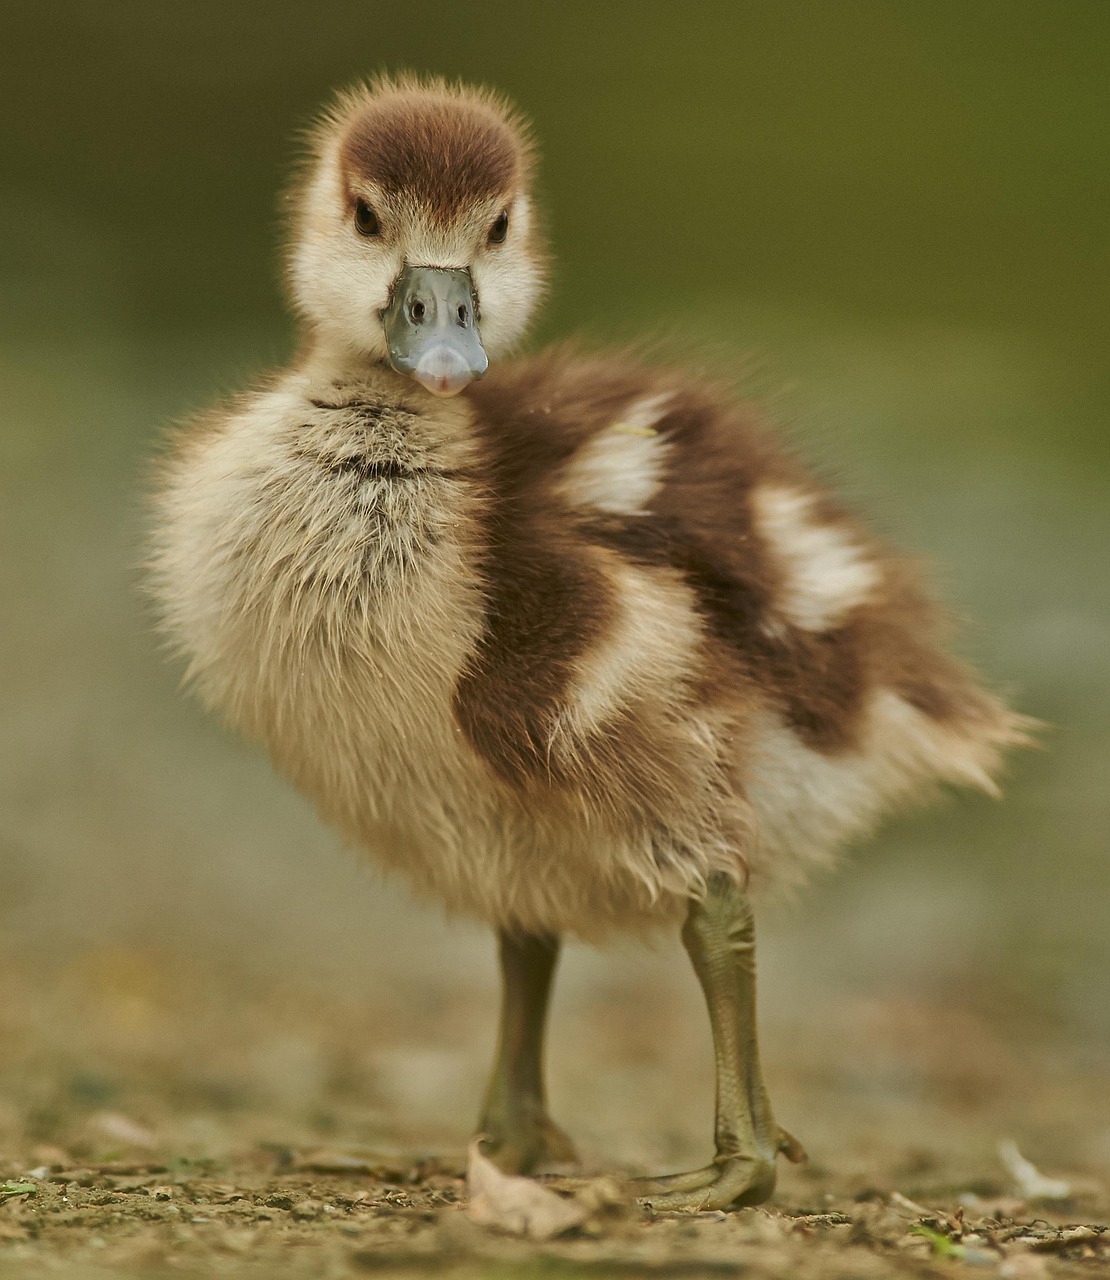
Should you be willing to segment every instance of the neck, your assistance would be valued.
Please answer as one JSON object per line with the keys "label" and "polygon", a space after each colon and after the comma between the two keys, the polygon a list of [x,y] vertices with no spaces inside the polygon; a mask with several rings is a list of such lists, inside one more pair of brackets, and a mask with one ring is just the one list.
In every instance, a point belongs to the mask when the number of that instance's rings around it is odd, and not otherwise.
{"label": "neck", "polygon": [[340,407],[348,402],[375,400],[401,413],[393,420],[395,428],[402,429],[394,443],[404,440],[403,451],[414,465],[458,469],[472,465],[473,425],[468,399],[464,394],[446,399],[434,396],[408,375],[400,374],[385,362],[323,341],[312,340],[303,348],[299,364],[304,396],[325,407]]}
{"label": "neck", "polygon": [[314,381],[326,381],[339,383],[372,381],[379,385],[400,391],[411,380],[393,370],[384,359],[376,359],[366,353],[317,333],[309,335],[301,347],[300,366]]}

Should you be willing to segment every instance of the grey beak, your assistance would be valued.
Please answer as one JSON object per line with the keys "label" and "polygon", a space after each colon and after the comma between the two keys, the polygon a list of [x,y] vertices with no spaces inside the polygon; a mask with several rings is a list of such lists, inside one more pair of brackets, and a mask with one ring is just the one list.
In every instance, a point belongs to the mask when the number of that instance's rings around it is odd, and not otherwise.
{"label": "grey beak", "polygon": [[476,319],[476,299],[469,270],[406,266],[395,281],[392,300],[381,316],[393,369],[413,377],[432,393],[443,397],[455,395],[472,381],[483,376],[488,367],[488,359],[481,342]]}

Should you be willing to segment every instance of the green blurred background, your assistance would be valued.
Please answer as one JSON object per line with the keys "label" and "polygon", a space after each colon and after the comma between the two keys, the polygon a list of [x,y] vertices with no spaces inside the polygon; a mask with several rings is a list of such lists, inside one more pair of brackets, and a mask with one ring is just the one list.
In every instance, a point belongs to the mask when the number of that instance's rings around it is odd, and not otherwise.
{"label": "green blurred background", "polygon": [[[493,1027],[493,953],[481,929],[449,925],[347,854],[264,762],[178,694],[178,673],[160,658],[137,588],[144,467],[164,425],[287,358],[293,337],[280,297],[278,200],[301,129],[332,90],[376,69],[413,68],[497,84],[533,119],[542,150],[542,190],[555,248],[555,289],[535,344],[577,333],[603,343],[645,334],[742,376],[810,457],[889,534],[936,563],[943,590],[966,617],[964,650],[1029,713],[1053,723],[1043,750],[1015,760],[1004,804],[969,796],[891,825],[843,869],[764,921],[763,994],[774,1054],[816,1063],[840,1010],[920,1008],[924,1032],[959,1038],[962,1017],[1018,1043],[1053,1043],[1076,1057],[1110,1048],[1110,700],[1108,550],[1110,7],[1103,0],[657,3],[260,3],[78,1],[6,7],[0,63],[0,609],[0,979],[26,1071],[66,1054],[97,1058],[104,1097],[119,1044],[148,1024],[195,1047],[211,999],[241,1028],[251,1003],[278,1002],[254,1058],[224,1071],[308,1106],[338,1069],[291,1009],[377,1010],[382,1042],[366,1027],[366,1076],[401,1108],[466,1129]],[[559,1018],[603,1020],[618,996],[623,1008],[672,1007],[701,1031],[695,995],[677,948],[605,957],[572,950]],[[594,1035],[592,1065],[556,1043],[557,1093],[614,1098],[590,1072],[660,1060],[642,1028],[631,1049]],[[914,1091],[879,1055],[858,1064],[859,1080]],[[86,1023],[100,1007],[114,1010],[100,1042]],[[407,1054],[389,1083],[395,1041]],[[182,1005],[189,983],[208,996]]]}

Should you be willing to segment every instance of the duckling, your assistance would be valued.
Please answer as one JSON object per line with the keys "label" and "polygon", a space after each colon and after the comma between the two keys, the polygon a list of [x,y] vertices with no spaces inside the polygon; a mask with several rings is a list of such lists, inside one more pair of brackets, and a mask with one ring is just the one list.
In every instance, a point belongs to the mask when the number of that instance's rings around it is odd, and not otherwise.
{"label": "duckling", "polygon": [[573,1145],[547,1114],[542,1057],[547,1004],[563,935],[599,942],[615,932],[678,926],[709,1009],[716,1068],[715,1156],[702,1170],[638,1180],[635,1190],[661,1208],[747,1206],[772,1194],[777,1154],[801,1159],[802,1147],[776,1123],[761,1073],[756,1038],[753,891],[798,882],[892,807],[944,782],[992,790],[1003,749],[1024,740],[1024,724],[945,651],[943,618],[906,561],[879,542],[768,434],[751,412],[703,382],[617,355],[585,355],[565,347],[506,362],[543,296],[547,253],[532,200],[533,148],[527,126],[497,94],[435,80],[379,79],[339,97],[316,128],[293,202],[287,284],[303,337],[296,360],[257,389],[180,429],[159,465],[150,579],[164,625],[203,700],[267,751],[276,767],[344,838],[455,912],[485,920],[498,934],[503,995],[498,1050],[479,1125],[502,1168],[525,1172],[574,1159]]}

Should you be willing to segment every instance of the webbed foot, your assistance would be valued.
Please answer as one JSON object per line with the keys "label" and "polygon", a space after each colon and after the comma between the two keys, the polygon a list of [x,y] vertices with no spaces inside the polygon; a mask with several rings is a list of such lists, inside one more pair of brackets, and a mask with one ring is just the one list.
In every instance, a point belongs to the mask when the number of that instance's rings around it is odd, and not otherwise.
{"label": "webbed foot", "polygon": [[775,1188],[776,1176],[774,1163],[761,1156],[737,1156],[715,1161],[702,1169],[654,1178],[636,1179],[632,1185],[633,1193],[656,1210],[718,1210],[759,1204],[769,1199]]}
{"label": "webbed foot", "polygon": [[779,1139],[776,1151],[759,1150],[753,1154],[737,1154],[719,1157],[703,1168],[683,1173],[635,1179],[632,1184],[634,1194],[657,1210],[717,1210],[761,1204],[771,1197],[776,1183],[775,1155],[781,1153],[794,1164],[805,1160],[806,1154],[799,1141],[786,1131],[778,1129]]}

